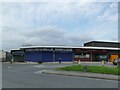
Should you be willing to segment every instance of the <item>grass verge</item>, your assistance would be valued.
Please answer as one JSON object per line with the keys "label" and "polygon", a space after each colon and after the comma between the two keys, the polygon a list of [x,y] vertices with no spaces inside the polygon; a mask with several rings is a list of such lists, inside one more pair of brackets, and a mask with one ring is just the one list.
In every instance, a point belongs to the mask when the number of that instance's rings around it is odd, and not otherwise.
{"label": "grass verge", "polygon": [[102,74],[109,74],[116,75],[120,75],[120,66],[118,70],[118,67],[112,67],[98,66],[86,66],[80,65],[76,65],[74,66],[69,66],[61,68],[57,68],[56,70],[70,71],[76,71],[80,72],[78,71],[85,72],[97,73]]}

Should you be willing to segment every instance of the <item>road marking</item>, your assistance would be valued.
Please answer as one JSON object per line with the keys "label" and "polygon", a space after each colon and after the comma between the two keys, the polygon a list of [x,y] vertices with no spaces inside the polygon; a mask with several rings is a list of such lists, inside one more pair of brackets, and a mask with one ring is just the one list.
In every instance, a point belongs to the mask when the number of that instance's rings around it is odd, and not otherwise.
{"label": "road marking", "polygon": [[34,67],[47,67],[44,65],[34,65]]}
{"label": "road marking", "polygon": [[36,71],[35,74],[42,74],[42,72],[48,71],[46,70],[39,70],[41,71]]}
{"label": "road marking", "polygon": [[13,67],[9,66],[8,65],[8,69],[11,69]]}

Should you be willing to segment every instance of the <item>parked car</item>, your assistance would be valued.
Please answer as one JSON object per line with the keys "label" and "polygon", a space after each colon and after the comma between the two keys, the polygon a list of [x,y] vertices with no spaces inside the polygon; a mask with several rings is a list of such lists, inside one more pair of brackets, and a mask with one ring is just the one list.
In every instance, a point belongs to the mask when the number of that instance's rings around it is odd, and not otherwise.
{"label": "parked car", "polygon": [[117,58],[113,60],[113,64],[116,65],[118,65],[119,64],[120,66],[120,58]]}

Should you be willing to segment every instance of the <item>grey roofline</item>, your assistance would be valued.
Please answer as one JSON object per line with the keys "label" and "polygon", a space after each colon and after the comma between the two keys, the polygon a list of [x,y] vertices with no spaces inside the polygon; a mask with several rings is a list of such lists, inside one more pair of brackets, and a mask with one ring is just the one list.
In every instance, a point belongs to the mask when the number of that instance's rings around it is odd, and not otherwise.
{"label": "grey roofline", "polygon": [[114,41],[104,41],[100,40],[102,41],[89,41],[83,44],[85,44],[95,42],[105,43],[109,43],[120,44],[120,42],[116,41],[112,42]]}
{"label": "grey roofline", "polygon": [[25,47],[20,47],[20,49],[27,49],[34,48],[32,49],[39,48],[68,48],[72,49],[73,48],[86,49],[100,49],[113,50],[120,50],[119,48],[115,48],[107,47],[86,47],[72,46],[27,46]]}

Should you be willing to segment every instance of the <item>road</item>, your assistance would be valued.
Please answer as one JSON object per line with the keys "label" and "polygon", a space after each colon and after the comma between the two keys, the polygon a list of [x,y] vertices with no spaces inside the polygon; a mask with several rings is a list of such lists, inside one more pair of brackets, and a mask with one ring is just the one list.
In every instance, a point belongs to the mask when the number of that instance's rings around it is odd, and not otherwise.
{"label": "road", "polygon": [[58,75],[46,74],[40,73],[44,70],[50,70],[59,67],[67,66],[72,64],[15,64],[3,63],[2,68],[2,87],[5,88],[117,88],[118,86],[118,81],[112,80],[97,79],[81,77],[69,76]]}

